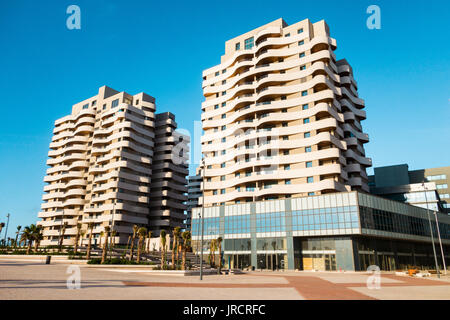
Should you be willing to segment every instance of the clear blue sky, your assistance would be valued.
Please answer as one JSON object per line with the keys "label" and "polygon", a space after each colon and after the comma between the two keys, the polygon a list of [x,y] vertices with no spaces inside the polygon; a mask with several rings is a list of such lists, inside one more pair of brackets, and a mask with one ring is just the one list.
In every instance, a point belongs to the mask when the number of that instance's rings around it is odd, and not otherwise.
{"label": "clear blue sky", "polygon": [[[192,131],[194,121],[200,119],[200,108],[202,100],[201,71],[219,63],[225,41],[281,17],[289,24],[308,18],[314,22],[325,19],[338,43],[337,58],[346,58],[353,67],[360,95],[366,102],[367,119],[362,124],[370,138],[365,150],[375,166],[408,163],[411,169],[449,165],[450,110],[449,1],[334,1],[234,1],[134,1],[78,0],[41,1],[1,0],[0,5],[0,91],[1,95],[0,158],[0,222],[6,222],[6,213],[12,213],[8,236],[13,236],[16,226],[35,223],[40,208],[48,148],[51,138],[54,120],[71,113],[71,105],[96,94],[98,87],[104,85],[133,94],[143,91],[156,97],[157,110],[175,112],[179,126]],[[67,30],[66,25],[66,7],[76,3],[81,9],[81,30]],[[369,30],[366,26],[366,7],[376,3],[381,9],[381,30]]]}

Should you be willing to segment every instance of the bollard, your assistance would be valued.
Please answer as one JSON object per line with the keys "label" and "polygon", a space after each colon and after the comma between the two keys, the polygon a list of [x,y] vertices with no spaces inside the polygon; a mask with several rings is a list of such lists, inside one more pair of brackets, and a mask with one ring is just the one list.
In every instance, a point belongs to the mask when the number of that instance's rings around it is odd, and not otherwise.
{"label": "bollard", "polygon": [[47,256],[46,257],[46,264],[50,264],[51,260],[51,256],[49,255]]}

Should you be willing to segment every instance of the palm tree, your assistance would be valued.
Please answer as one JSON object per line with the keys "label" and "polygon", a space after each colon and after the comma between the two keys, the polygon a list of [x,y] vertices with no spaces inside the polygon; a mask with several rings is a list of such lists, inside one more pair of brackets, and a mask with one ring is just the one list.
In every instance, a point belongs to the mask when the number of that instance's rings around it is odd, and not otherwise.
{"label": "palm tree", "polygon": [[165,230],[161,230],[160,233],[160,243],[162,248],[161,265],[161,269],[164,269],[165,267],[165,260],[166,242],[166,232]]}
{"label": "palm tree", "polygon": [[219,256],[219,263],[218,274],[221,274],[222,264],[222,248],[221,244],[223,240],[223,238],[222,237],[218,237],[216,241],[218,246]]}
{"label": "palm tree", "polygon": [[3,223],[2,221],[0,224],[0,234],[1,236],[1,232],[3,228],[5,225],[4,221]]}
{"label": "palm tree", "polygon": [[37,252],[38,252],[38,249],[40,242],[43,238],[42,232],[42,228],[41,226],[37,226],[34,230],[33,234],[33,238],[35,242],[35,246],[34,251]]}
{"label": "palm tree", "polygon": [[139,229],[137,225],[134,225],[133,228],[133,233],[131,241],[130,254],[129,261],[132,261],[133,255],[134,244],[136,236],[138,229]]}
{"label": "palm tree", "polygon": [[105,226],[104,228],[104,232],[102,232],[101,236],[103,236],[104,234],[105,237],[102,250],[102,255],[101,264],[103,264],[105,262],[107,254],[108,242],[108,238],[110,230],[110,228],[109,226]]}
{"label": "palm tree", "polygon": [[145,227],[141,227],[137,232],[139,236],[138,250],[137,255],[137,263],[140,263],[140,257],[144,241],[144,239],[147,233],[147,229]]}
{"label": "palm tree", "polygon": [[75,239],[74,250],[74,254],[76,257],[78,249],[78,244],[81,232],[82,225],[81,223],[77,223],[77,227],[76,225],[77,231]]}
{"label": "palm tree", "polygon": [[64,222],[62,227],[60,240],[59,245],[59,252],[61,252],[64,238],[65,233],[66,229],[66,228],[68,224],[67,222]]}
{"label": "palm tree", "polygon": [[20,233],[20,231],[22,227],[20,225],[18,226],[17,227],[15,242],[15,249],[17,246],[18,237]]}
{"label": "palm tree", "polygon": [[28,245],[26,253],[27,255],[30,254],[33,237],[33,235],[32,231],[28,225],[27,227],[25,227],[21,235],[21,241],[23,241],[26,245],[28,241]]}
{"label": "palm tree", "polygon": [[89,222],[88,224],[88,228],[90,229],[89,239],[87,253],[86,259],[88,260],[90,259],[91,247],[92,238],[93,234],[94,224],[93,222]]}
{"label": "palm tree", "polygon": [[217,247],[216,246],[216,239],[212,239],[210,243],[210,261],[211,267],[215,267],[215,252]]}
{"label": "palm tree", "polygon": [[[175,255],[177,251],[177,245],[180,234],[181,227],[175,227],[173,231],[173,235],[172,252],[172,265],[175,266]],[[178,253],[177,255],[177,265],[178,263]]]}
{"label": "palm tree", "polygon": [[86,231],[85,230],[81,230],[80,232],[80,236],[81,240],[80,243],[80,247],[83,247],[83,241],[86,234]]}
{"label": "palm tree", "polygon": [[189,247],[190,249],[191,239],[191,235],[189,231],[184,231],[182,234],[183,243],[182,244],[182,270],[186,270],[186,253],[188,249]]}

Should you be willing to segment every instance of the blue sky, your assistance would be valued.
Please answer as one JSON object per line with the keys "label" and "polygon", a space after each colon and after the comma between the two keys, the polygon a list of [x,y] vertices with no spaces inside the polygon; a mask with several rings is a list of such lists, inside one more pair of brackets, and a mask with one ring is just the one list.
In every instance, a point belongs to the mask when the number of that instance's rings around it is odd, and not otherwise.
{"label": "blue sky", "polygon": [[[6,213],[11,213],[8,236],[12,236],[17,224],[23,226],[36,222],[41,200],[48,148],[51,138],[54,120],[70,113],[73,104],[96,94],[98,87],[104,85],[133,94],[143,91],[156,97],[157,112],[170,111],[176,114],[179,127],[192,131],[194,121],[200,119],[200,107],[202,100],[201,71],[218,64],[227,40],[281,17],[289,24],[308,18],[314,22],[325,19],[338,45],[337,58],[346,58],[353,67],[360,95],[366,102],[367,119],[363,123],[364,130],[370,137],[365,153],[373,159],[374,166],[408,163],[411,169],[449,165],[450,110],[449,1],[297,1],[171,1],[109,1],[103,0],[39,1],[3,0],[0,4],[0,91],[1,95],[0,158],[0,222],[6,222]],[[73,3],[81,8],[81,30],[67,30],[66,25],[66,9]],[[368,30],[366,8],[373,3],[381,8],[381,30]],[[229,8],[239,8],[230,13]]]}

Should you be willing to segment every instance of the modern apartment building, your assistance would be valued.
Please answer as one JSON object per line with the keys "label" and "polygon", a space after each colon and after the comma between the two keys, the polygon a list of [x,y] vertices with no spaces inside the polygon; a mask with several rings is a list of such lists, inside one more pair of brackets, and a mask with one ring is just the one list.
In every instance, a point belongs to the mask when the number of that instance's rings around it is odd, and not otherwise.
{"label": "modern apartment building", "polygon": [[449,187],[450,181],[450,167],[446,167],[430,168],[410,171],[407,164],[401,164],[374,168],[374,175],[369,176],[369,185],[371,193],[395,200],[405,202],[435,211],[439,211],[450,214],[450,191]]}
{"label": "modern apartment building", "polygon": [[[158,122],[155,130],[155,99],[144,93],[133,95],[103,86],[95,96],[73,105],[71,114],[55,121],[54,135],[50,144],[49,159],[46,164],[50,166],[43,181],[48,182],[44,189],[43,201],[38,217],[43,220],[37,223],[44,227],[42,245],[57,244],[64,230],[63,245],[72,245],[77,232],[76,223],[82,223],[82,229],[86,230],[89,223],[93,222],[95,243],[106,226],[113,226],[115,233],[114,243],[126,243],[134,225],[144,226],[157,230],[162,226],[173,226],[159,221],[170,219],[170,214],[158,211],[153,214],[149,207],[152,187],[157,188],[157,181],[152,186],[152,172],[162,169],[158,157],[154,157],[155,147],[159,153],[160,138],[155,139],[155,134],[165,123]],[[174,224],[179,222],[175,211]],[[172,131],[168,131],[166,135],[171,136]],[[181,173],[178,181],[182,184]],[[169,170],[176,168],[168,165]],[[151,167],[155,161],[157,167]]]}
{"label": "modern apartment building", "polygon": [[289,26],[282,18],[227,41],[220,64],[203,71],[203,89],[205,100],[202,104],[202,151],[205,161],[205,206],[225,205],[253,201],[317,195],[335,192],[356,190],[369,192],[366,169],[372,162],[365,155],[364,144],[368,142],[368,135],[363,132],[361,123],[366,117],[363,100],[359,98],[352,68],[345,59],[337,60],[334,51],[337,47],[336,40],[330,37],[329,26],[323,21],[312,23],[307,19]]}
{"label": "modern apartment building", "polygon": [[202,195],[201,188],[202,178],[200,173],[200,169],[199,166],[196,170],[196,175],[190,176],[188,178],[188,199],[186,204],[187,206],[187,210],[186,227],[187,229],[191,229],[191,223],[192,209],[199,206],[199,199]]}
{"label": "modern apartment building", "polygon": [[150,194],[150,208],[149,223],[152,227],[153,235],[159,235],[159,231],[163,229],[168,230],[178,227],[185,228],[185,215],[187,196],[187,187],[188,163],[187,165],[190,138],[175,131],[177,127],[175,120],[175,116],[169,112],[156,114],[155,135],[155,143],[152,170],[152,178]]}

